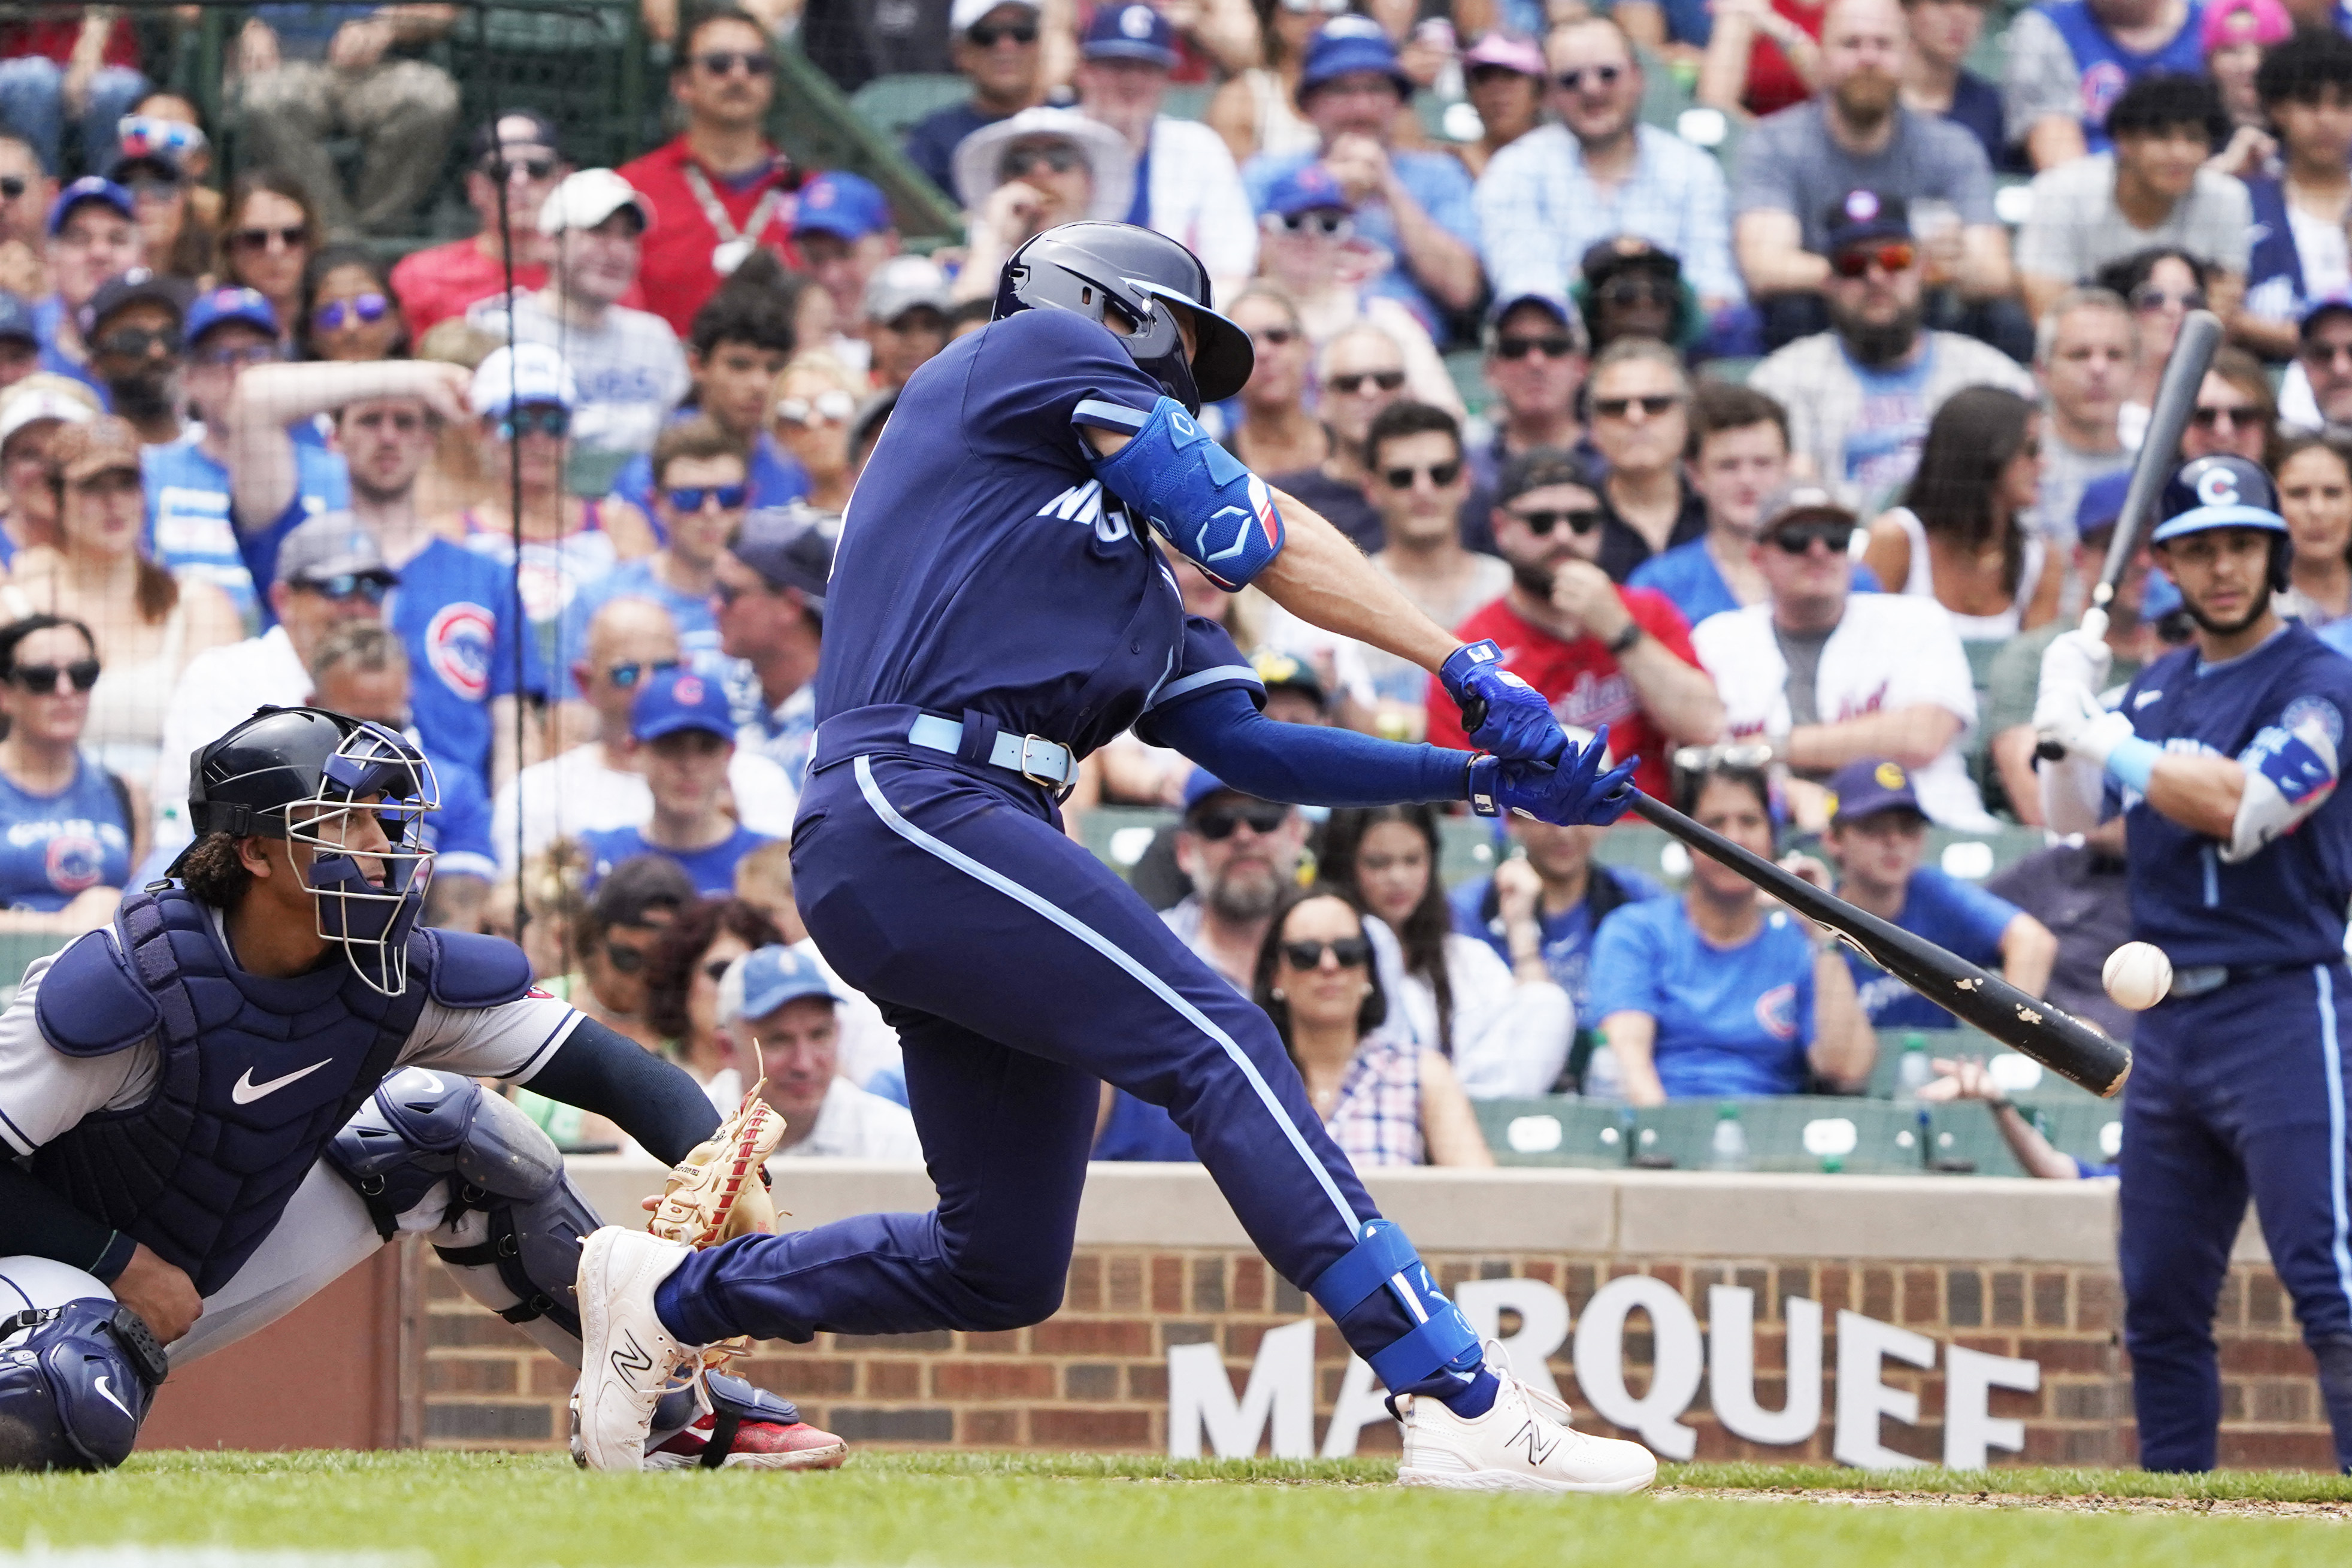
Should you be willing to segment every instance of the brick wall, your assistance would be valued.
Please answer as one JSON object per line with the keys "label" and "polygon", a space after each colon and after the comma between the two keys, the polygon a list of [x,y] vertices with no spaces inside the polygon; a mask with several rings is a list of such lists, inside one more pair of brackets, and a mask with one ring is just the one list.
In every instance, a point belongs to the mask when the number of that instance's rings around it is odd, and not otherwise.
{"label": "brick wall", "polygon": [[[1166,1451],[1167,1348],[1217,1342],[1239,1386],[1265,1331],[1306,1316],[1309,1305],[1251,1251],[1081,1246],[1074,1260],[1063,1310],[1046,1322],[1020,1331],[871,1337],[823,1334],[811,1345],[761,1344],[733,1370],[798,1402],[807,1420],[863,1444]],[[2038,1393],[1993,1392],[1991,1415],[2025,1420],[2026,1448],[2010,1462],[2122,1467],[2135,1458],[2127,1363],[2119,1345],[2121,1290],[2113,1270],[2088,1267],[1706,1258],[1620,1260],[1560,1253],[1430,1256],[1447,1287],[1471,1278],[1531,1277],[1557,1287],[1578,1314],[1601,1282],[1619,1275],[1645,1272],[1674,1284],[1706,1323],[1710,1285],[1742,1285],[1756,1292],[1756,1396],[1766,1410],[1782,1403],[1781,1298],[1800,1295],[1822,1303],[1832,1337],[1841,1308],[1990,1353],[2038,1360],[2043,1381]],[[467,1301],[436,1263],[427,1265],[429,1317],[422,1427],[429,1447],[561,1447],[572,1373],[500,1321]],[[2313,1373],[2283,1290],[2266,1265],[2233,1268],[2221,1303],[2224,1465],[2333,1468]],[[1921,1395],[1920,1425],[1882,1424],[1886,1445],[1932,1462],[1941,1452],[1942,1375],[1886,1362],[1881,1380]],[[1729,1436],[1710,1415],[1705,1389],[1683,1420],[1698,1430],[1700,1459],[1829,1460],[1830,1420],[1805,1447],[1759,1448]],[[1326,1321],[1318,1338],[1318,1413],[1328,1415],[1346,1363],[1346,1352]],[[1625,1335],[1629,1387],[1645,1386],[1647,1320],[1636,1315]],[[1565,1344],[1551,1363],[1583,1426],[1597,1425],[1578,1389]],[[1361,1452],[1393,1450],[1394,1428],[1382,1422],[1363,1429]],[[1834,1410],[1834,1348],[1824,1350],[1824,1411]]]}

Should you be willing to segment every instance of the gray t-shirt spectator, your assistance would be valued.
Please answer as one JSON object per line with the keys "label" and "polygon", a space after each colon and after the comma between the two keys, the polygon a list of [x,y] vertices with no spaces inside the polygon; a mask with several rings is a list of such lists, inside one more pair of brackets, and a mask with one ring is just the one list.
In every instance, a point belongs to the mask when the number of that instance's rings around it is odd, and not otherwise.
{"label": "gray t-shirt spectator", "polygon": [[1733,186],[1734,216],[1759,210],[1792,213],[1800,219],[1805,250],[1826,255],[1829,247],[1824,213],[1853,190],[1871,190],[1901,198],[1915,208],[1922,200],[1943,201],[1956,207],[1965,226],[1996,225],[1992,171],[1977,139],[1958,124],[1897,108],[1895,129],[1886,147],[1874,155],[1856,155],[1832,140],[1819,100],[1792,107],[1758,121],[1741,142]]}
{"label": "gray t-shirt spectator", "polygon": [[2031,211],[2018,237],[2016,258],[2020,271],[2074,283],[2090,278],[2103,266],[2152,247],[2177,247],[2241,277],[2247,272],[2252,242],[2251,198],[2243,184],[2233,177],[2200,168],[2189,193],[2155,228],[2137,228],[2124,216],[2115,199],[2116,170],[2113,153],[2095,153],[2037,174],[2031,185]]}

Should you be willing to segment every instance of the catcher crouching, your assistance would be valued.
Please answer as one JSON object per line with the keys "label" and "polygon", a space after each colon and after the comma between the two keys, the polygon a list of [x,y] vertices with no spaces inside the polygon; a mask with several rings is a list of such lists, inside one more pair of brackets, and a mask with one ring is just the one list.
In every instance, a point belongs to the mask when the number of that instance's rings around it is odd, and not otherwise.
{"label": "catcher crouching", "polygon": [[[583,1237],[599,1226],[544,1132],[474,1078],[508,1080],[610,1118],[658,1157],[674,1160],[734,1147],[713,1132],[718,1114],[688,1076],[534,986],[520,951],[491,938],[416,928],[433,861],[421,828],[438,798],[427,760],[393,731],[316,708],[263,709],[194,756],[189,810],[199,835],[166,879],[126,898],[113,924],[30,966],[0,1028],[0,1469],[108,1468],[125,1458],[167,1373],[273,1322],[399,1233],[423,1234],[467,1293],[576,1369],[583,1356],[574,1279]],[[700,1369],[662,1394],[644,1459],[648,1468],[838,1465],[842,1442],[801,1423],[788,1401]]]}

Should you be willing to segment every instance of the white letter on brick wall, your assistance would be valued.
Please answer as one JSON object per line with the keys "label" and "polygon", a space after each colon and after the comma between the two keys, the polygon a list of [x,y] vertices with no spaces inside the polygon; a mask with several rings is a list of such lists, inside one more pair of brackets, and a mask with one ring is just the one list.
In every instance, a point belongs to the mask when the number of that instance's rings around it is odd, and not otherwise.
{"label": "white letter on brick wall", "polygon": [[1200,1458],[1203,1429],[1216,1458],[1253,1457],[1271,1421],[1273,1458],[1303,1458],[1312,1457],[1314,1321],[1307,1320],[1265,1332],[1238,1408],[1219,1345],[1213,1343],[1175,1346],[1168,1350],[1170,1453],[1172,1458]]}
{"label": "white letter on brick wall", "polygon": [[[1515,1278],[1463,1281],[1453,1291],[1454,1300],[1482,1341],[1497,1340],[1514,1373],[1522,1381],[1558,1397],[1557,1382],[1546,1360],[1567,1341],[1570,1317],[1565,1298],[1557,1289],[1540,1280]],[[1505,1310],[1516,1312],[1521,1320],[1518,1331],[1506,1338],[1499,1331],[1500,1316]]]}
{"label": "white letter on brick wall", "polygon": [[[1696,1394],[1702,1374],[1703,1347],[1696,1316],[1679,1292],[1661,1279],[1628,1275],[1610,1281],[1594,1295],[1575,1331],[1573,1362],[1586,1398],[1601,1416],[1619,1426],[1639,1432],[1646,1444],[1664,1458],[1686,1461],[1695,1453],[1696,1431],[1677,1420]],[[1654,1365],[1649,1392],[1637,1401],[1627,1390],[1623,1382],[1622,1337],[1626,1315],[1636,1308],[1648,1311],[1653,1327]]]}
{"label": "white letter on brick wall", "polygon": [[1862,1468],[1890,1468],[1919,1466],[1925,1462],[1883,1446],[1878,1439],[1880,1415],[1885,1415],[1909,1425],[1917,1422],[1919,1404],[1917,1394],[1887,1387],[1880,1382],[1882,1358],[1890,1357],[1924,1369],[1934,1366],[1937,1344],[1927,1337],[1843,1310],[1837,1318],[1838,1356],[1836,1417],[1832,1451],[1838,1462]]}
{"label": "white letter on brick wall", "polygon": [[1779,1447],[1804,1443],[1817,1432],[1822,1412],[1822,1309],[1819,1303],[1796,1296],[1784,1300],[1786,1394],[1782,1409],[1777,1413],[1761,1410],[1755,1398],[1753,1292],[1745,1288],[1717,1286],[1709,1289],[1709,1385],[1712,1408],[1727,1432],[1750,1442]]}
{"label": "white letter on brick wall", "polygon": [[1990,1447],[2016,1452],[2023,1447],[2024,1430],[2021,1419],[1990,1417],[1988,1391],[1994,1386],[2024,1392],[2038,1391],[2041,1379],[2039,1362],[1998,1356],[1954,1344],[1947,1349],[1944,1465],[1956,1469],[1985,1468]]}

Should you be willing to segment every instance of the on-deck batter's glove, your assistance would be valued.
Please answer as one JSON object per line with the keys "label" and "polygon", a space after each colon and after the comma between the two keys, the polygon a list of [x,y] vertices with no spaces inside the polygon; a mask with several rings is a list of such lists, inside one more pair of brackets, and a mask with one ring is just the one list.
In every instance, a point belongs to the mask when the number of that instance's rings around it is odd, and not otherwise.
{"label": "on-deck batter's glove", "polygon": [[2042,657],[2036,695],[2063,683],[2096,699],[2110,683],[2114,653],[2104,637],[2078,627],[2054,637]]}
{"label": "on-deck batter's glove", "polygon": [[706,1141],[690,1151],[669,1173],[664,1193],[647,1226],[652,1235],[696,1247],[709,1247],[744,1235],[775,1232],[778,1215],[764,1178],[764,1163],[779,1144],[786,1125],[784,1118],[759,1096],[764,1077],[743,1098],[741,1104]]}
{"label": "on-deck batter's glove", "polygon": [[1467,794],[1480,815],[1496,815],[1500,809],[1557,826],[1603,826],[1615,822],[1631,805],[1634,791],[1630,782],[1639,760],[1633,757],[1603,773],[1601,770],[1606,753],[1608,731],[1605,725],[1582,750],[1565,754],[1558,766],[1486,755],[1475,758],[1470,767]]}
{"label": "on-deck batter's glove", "polygon": [[1568,740],[1546,700],[1521,679],[1502,668],[1500,648],[1489,639],[1458,647],[1439,669],[1440,683],[1460,709],[1470,744],[1504,759],[1558,763],[1569,746]]}

